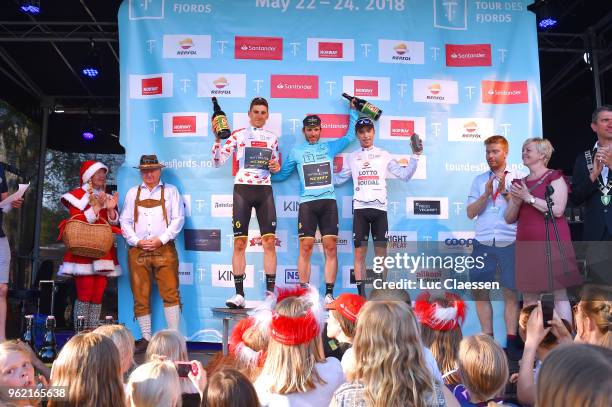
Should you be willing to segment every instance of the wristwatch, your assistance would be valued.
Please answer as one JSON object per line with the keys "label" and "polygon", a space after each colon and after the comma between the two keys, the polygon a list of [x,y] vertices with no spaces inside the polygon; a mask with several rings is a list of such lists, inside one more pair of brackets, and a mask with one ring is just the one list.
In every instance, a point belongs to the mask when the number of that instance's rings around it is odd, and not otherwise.
{"label": "wristwatch", "polygon": [[536,198],[533,196],[531,196],[528,202],[530,205],[534,205],[536,201]]}

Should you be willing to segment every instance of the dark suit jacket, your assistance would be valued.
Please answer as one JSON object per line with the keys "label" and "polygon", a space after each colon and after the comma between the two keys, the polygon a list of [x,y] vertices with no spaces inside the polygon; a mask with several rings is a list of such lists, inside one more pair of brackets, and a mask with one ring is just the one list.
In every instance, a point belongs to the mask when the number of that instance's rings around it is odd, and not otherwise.
{"label": "dark suit jacket", "polygon": [[[604,206],[601,200],[602,193],[598,188],[598,182],[591,183],[584,153],[580,153],[576,159],[573,172],[571,199],[576,206],[586,203],[586,207],[583,234],[583,240],[588,241],[601,241],[605,232],[612,233],[612,202],[608,206]],[[607,176],[612,177],[612,169]]]}

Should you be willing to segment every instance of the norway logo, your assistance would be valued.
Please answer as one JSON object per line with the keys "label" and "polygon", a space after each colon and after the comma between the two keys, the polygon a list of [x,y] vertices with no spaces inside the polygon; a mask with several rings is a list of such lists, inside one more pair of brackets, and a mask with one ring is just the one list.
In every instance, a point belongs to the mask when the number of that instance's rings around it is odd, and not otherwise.
{"label": "norway logo", "polygon": [[143,96],[156,95],[161,95],[163,92],[163,83],[161,75],[160,77],[156,77],[144,79],[142,79],[141,93]]}
{"label": "norway logo", "polygon": [[354,80],[354,95],[358,97],[378,97],[378,81],[374,80]]}

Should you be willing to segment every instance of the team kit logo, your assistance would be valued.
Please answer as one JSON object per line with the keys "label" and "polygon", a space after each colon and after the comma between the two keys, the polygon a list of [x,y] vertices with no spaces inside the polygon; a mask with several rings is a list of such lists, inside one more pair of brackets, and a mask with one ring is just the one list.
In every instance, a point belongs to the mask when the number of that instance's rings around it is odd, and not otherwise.
{"label": "team kit logo", "polygon": [[340,39],[318,38],[307,38],[307,61],[340,62],[353,61],[355,60],[354,43],[354,39]]}
{"label": "team kit logo", "polygon": [[164,98],[173,96],[173,73],[157,73],[159,74],[141,75],[129,75],[130,99],[136,99]]}
{"label": "team kit logo", "polygon": [[236,36],[234,50],[235,59],[275,60],[283,60],[283,39],[280,37],[258,37]]}
{"label": "team kit logo", "polygon": [[200,59],[205,58],[211,58],[211,36],[207,35],[196,35],[187,34],[183,35],[163,35],[163,58],[196,58]]}
{"label": "team kit logo", "polygon": [[492,65],[492,59],[491,44],[446,44],[445,48],[446,54],[446,65],[450,67],[484,67]]}
{"label": "team kit logo", "polygon": [[378,42],[378,62],[383,63],[410,64],[424,64],[424,42],[418,42],[399,40],[394,40],[380,39]]}
{"label": "team kit logo", "polygon": [[452,118],[448,120],[448,141],[468,141],[481,142],[494,134],[494,120],[491,118]]}
{"label": "team kit logo", "polygon": [[163,113],[163,133],[164,137],[206,137],[208,134],[208,113],[196,112],[172,112],[172,113]]}
{"label": "team kit logo", "polygon": [[414,102],[436,103],[443,104],[458,104],[459,100],[458,83],[455,81],[428,79],[413,79],[413,96]]}
{"label": "team kit logo", "polygon": [[214,97],[221,98],[225,97],[238,98],[242,98],[246,97],[246,74],[214,73],[198,73],[197,94],[198,97]]}

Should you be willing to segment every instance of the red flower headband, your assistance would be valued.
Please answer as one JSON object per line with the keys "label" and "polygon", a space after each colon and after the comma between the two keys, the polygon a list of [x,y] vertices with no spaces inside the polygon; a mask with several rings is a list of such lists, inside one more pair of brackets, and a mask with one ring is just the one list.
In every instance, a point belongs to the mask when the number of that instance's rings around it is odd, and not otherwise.
{"label": "red flower headband", "polygon": [[243,334],[257,323],[256,318],[249,317],[238,322],[233,329],[228,343],[230,352],[236,357],[250,366],[263,366],[266,356],[266,352],[262,350],[256,351],[243,342]]}
{"label": "red flower headband", "polygon": [[416,298],[414,309],[416,315],[420,323],[432,329],[440,331],[446,331],[451,330],[462,325],[465,319],[467,307],[464,301],[457,295],[449,292],[445,293],[445,299],[450,303],[450,307],[444,307],[434,301],[430,302],[430,292],[423,292]]}

